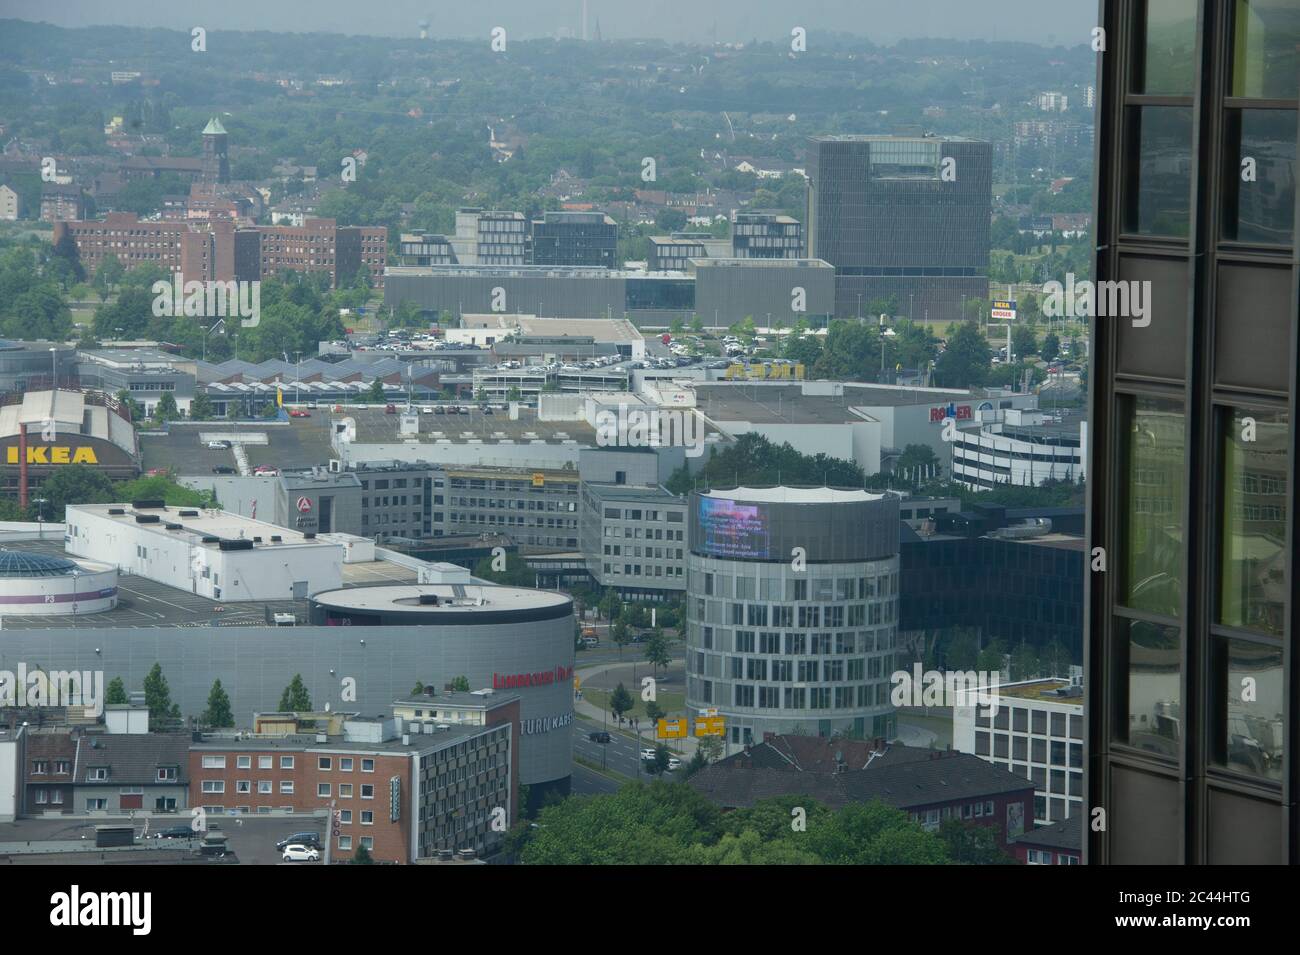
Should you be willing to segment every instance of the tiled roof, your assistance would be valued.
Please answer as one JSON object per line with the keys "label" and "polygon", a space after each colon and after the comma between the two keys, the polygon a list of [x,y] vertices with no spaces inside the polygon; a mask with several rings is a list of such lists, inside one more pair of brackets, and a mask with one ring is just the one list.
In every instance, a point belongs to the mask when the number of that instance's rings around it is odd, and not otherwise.
{"label": "tiled roof", "polygon": [[184,733],[150,733],[146,734],[97,734],[86,738],[83,742],[76,772],[76,784],[102,782],[87,779],[90,768],[109,766],[107,785],[137,785],[158,783],[157,773],[158,767],[177,767],[177,784],[182,785],[188,783],[188,754],[192,736]]}
{"label": "tiled roof", "polygon": [[[870,758],[873,744],[869,741],[827,740],[816,737],[784,736],[751,748],[749,752],[736,754],[694,774],[687,782],[718,806],[741,809],[767,797],[803,795],[836,809],[849,803],[877,800],[901,809],[983,799],[1021,791],[1032,792],[1032,782],[968,754],[910,748],[897,744],[888,745],[876,758]],[[837,753],[841,754],[846,769],[834,772]]]}
{"label": "tiled roof", "polygon": [[1046,826],[1035,828],[1009,840],[1014,843],[1063,850],[1081,851],[1084,815],[1080,813],[1069,818]]}

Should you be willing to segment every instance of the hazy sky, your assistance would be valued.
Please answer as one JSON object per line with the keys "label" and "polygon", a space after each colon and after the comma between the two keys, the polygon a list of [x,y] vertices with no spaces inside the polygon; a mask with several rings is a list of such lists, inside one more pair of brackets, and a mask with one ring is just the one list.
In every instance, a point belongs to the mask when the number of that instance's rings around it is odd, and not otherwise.
{"label": "hazy sky", "polygon": [[[676,41],[708,41],[715,22],[718,41],[787,38],[794,25],[808,29],[810,50],[818,29],[854,33],[884,44],[907,36],[1012,40],[1071,45],[1085,41],[1096,18],[1096,4],[1090,0],[588,0],[589,28],[593,33],[597,17],[605,38],[655,37]],[[580,31],[582,0],[169,0],[0,0],[0,15],[76,27],[100,24],[218,30],[314,31],[415,37],[419,20],[429,19],[433,36],[487,36],[494,25],[505,27],[509,36],[523,38],[554,34],[565,27],[575,35]]]}

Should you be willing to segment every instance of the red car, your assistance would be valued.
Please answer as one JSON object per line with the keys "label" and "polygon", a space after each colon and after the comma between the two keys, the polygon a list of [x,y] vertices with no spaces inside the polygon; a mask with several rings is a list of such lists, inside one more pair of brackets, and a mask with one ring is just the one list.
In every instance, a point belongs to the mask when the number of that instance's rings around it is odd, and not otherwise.
{"label": "red car", "polygon": [[309,411],[298,409],[288,411],[289,417],[300,418],[307,418],[311,416]]}

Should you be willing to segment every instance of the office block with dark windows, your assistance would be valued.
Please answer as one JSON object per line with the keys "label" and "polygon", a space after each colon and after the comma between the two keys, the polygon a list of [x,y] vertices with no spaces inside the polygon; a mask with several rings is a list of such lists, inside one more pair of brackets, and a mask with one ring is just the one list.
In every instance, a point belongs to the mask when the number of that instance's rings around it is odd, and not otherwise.
{"label": "office block with dark windows", "polygon": [[1099,55],[1095,280],[1150,285],[1098,288],[1098,297],[1120,303],[1145,287],[1146,315],[1093,317],[1089,547],[1104,549],[1105,570],[1089,572],[1086,613],[1090,825],[1085,853],[1089,863],[1262,864],[1300,861],[1295,803],[1300,769],[1289,750],[1295,727],[1297,601],[1294,590],[1297,366],[1296,169],[1300,5],[1293,0],[1107,0],[1101,5],[1107,50]]}
{"label": "office block with dark windows", "polygon": [[532,263],[536,265],[583,266],[613,268],[618,265],[617,241],[617,224],[610,216],[599,212],[545,212],[543,219],[532,221]]}
{"label": "office block with dark windows", "polygon": [[845,317],[869,315],[881,309],[919,321],[959,321],[967,299],[987,300],[990,235],[992,144],[958,137],[859,135],[832,135],[811,138],[809,152],[806,229],[809,258],[821,258],[836,268],[836,316]]}

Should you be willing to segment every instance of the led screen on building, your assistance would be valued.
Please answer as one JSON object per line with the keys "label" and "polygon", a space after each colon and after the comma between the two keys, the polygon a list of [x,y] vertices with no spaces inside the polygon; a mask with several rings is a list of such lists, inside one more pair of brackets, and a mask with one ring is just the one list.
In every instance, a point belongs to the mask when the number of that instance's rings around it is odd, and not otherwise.
{"label": "led screen on building", "polygon": [[699,531],[704,550],[716,556],[756,559],[767,559],[769,555],[769,529],[765,514],[757,504],[743,504],[732,500],[700,496],[698,500]]}

